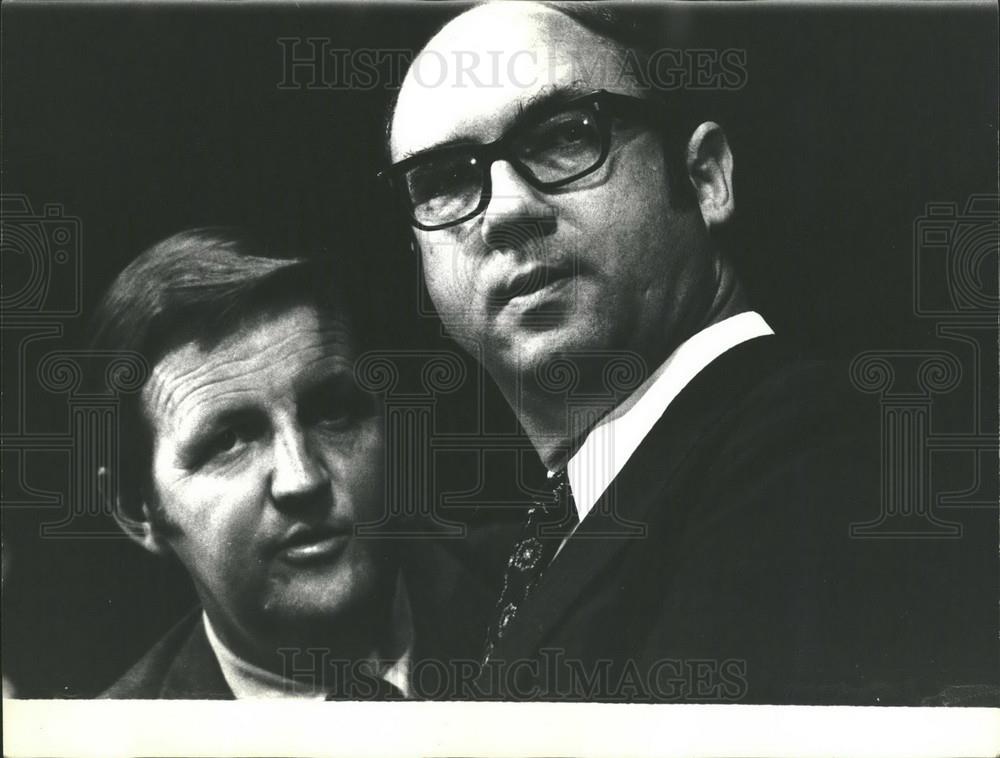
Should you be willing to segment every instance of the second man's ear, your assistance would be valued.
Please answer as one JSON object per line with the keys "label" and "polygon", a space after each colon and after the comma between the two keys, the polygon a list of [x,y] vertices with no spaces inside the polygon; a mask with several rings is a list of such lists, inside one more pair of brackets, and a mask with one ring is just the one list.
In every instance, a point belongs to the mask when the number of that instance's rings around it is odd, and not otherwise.
{"label": "second man's ear", "polygon": [[164,556],[170,554],[171,550],[169,544],[162,533],[148,504],[143,503],[141,507],[142,517],[135,519],[128,518],[120,508],[116,508],[116,520],[129,537],[153,554]]}
{"label": "second man's ear", "polygon": [[732,183],[733,159],[726,135],[720,126],[713,122],[705,122],[697,127],[688,142],[686,158],[689,179],[695,191],[701,214],[707,228],[711,230],[728,222],[735,212],[735,202]]}
{"label": "second man's ear", "polygon": [[169,545],[162,534],[148,504],[142,503],[137,510],[133,507],[126,507],[121,498],[119,488],[113,487],[111,483],[112,472],[106,467],[102,466],[98,471],[98,485],[105,502],[112,510],[115,521],[127,536],[148,551],[157,555],[167,555],[170,551]]}

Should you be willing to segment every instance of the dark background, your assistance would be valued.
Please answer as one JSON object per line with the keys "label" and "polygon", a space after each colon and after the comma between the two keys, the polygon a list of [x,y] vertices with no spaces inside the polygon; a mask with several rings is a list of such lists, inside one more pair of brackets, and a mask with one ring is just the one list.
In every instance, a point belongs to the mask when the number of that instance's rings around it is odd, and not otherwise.
{"label": "dark background", "polygon": [[[279,37],[329,37],[331,46],[414,49],[450,10],[436,4],[265,6],[3,4],[3,193],[26,196],[37,216],[48,203],[79,221],[80,312],[25,321],[60,324],[61,333],[25,347],[15,318],[4,321],[4,432],[67,433],[67,401],[39,388],[34,366],[45,351],[80,345],[83,324],[97,297],[123,265],[148,245],[183,228],[208,224],[240,224],[283,229],[289,243],[353,250],[384,275],[384,288],[371,297],[411,312],[419,292],[416,266],[373,178],[381,158],[382,109],[392,87],[363,90],[278,89],[284,77]],[[866,348],[941,348],[936,319],[914,313],[914,226],[931,201],[964,204],[970,195],[997,192],[997,10],[992,4],[924,6],[711,5],[674,10],[668,21],[688,47],[746,49],[748,77],[745,88],[713,97],[710,115],[726,127],[736,157],[739,263],[756,301],[775,329],[817,352],[848,357]],[[3,669],[24,696],[86,696],[102,689],[142,653],[194,601],[184,577],[120,539],[41,538],[39,530],[75,506],[62,496],[48,506],[24,491],[67,492],[66,458],[52,453],[17,454],[4,450],[3,539],[8,569],[3,591]],[[4,243],[4,296],[11,297],[29,275],[23,256]],[[435,322],[424,318],[409,326],[401,341],[437,341]],[[975,273],[996,293],[996,255],[984,257]],[[995,588],[983,595],[983,620],[995,629]],[[511,422],[491,397],[490,422],[507,430]],[[995,355],[979,364],[988,388],[995,385]],[[987,427],[995,431],[995,392],[987,392]],[[993,515],[976,523],[996,532]]]}

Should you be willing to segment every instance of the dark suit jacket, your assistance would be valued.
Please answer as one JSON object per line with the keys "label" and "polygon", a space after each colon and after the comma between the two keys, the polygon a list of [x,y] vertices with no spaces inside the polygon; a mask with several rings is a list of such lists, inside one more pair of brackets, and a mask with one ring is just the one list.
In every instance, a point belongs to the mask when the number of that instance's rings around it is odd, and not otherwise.
{"label": "dark suit jacket", "polygon": [[[177,624],[110,688],[100,695],[102,699],[236,699],[226,681],[206,635],[200,607]],[[381,694],[374,696],[380,699],[395,699]]]}
{"label": "dark suit jacket", "polygon": [[205,632],[201,608],[197,608],[179,622],[138,662],[99,697],[118,699],[235,699],[226,682]]}
{"label": "dark suit jacket", "polygon": [[[953,541],[852,539],[849,526],[880,516],[880,431],[877,401],[850,388],[846,368],[792,359],[776,338],[764,337],[745,343],[712,362],[680,393],[548,569],[515,618],[469,696],[528,699],[683,702],[914,704],[950,683],[983,680],[983,675],[950,668],[945,656],[954,637],[943,622],[955,611],[954,592],[942,591],[940,575],[966,546]],[[866,401],[869,413],[855,412],[860,401]],[[625,534],[626,527],[641,529],[639,536]],[[996,661],[995,647],[984,659]]]}
{"label": "dark suit jacket", "polygon": [[[481,648],[483,628],[493,607],[494,588],[475,573],[464,570],[463,564],[449,552],[425,541],[416,543],[420,550],[419,560],[408,560],[414,566],[407,573],[414,628],[413,660],[433,664],[432,668],[442,661],[461,661],[465,664],[475,661]],[[206,635],[201,608],[197,608],[180,621],[135,664],[99,697],[119,699],[234,699]],[[431,699],[452,699],[457,697],[454,676],[438,676],[431,670],[431,675],[422,678],[416,696]]]}

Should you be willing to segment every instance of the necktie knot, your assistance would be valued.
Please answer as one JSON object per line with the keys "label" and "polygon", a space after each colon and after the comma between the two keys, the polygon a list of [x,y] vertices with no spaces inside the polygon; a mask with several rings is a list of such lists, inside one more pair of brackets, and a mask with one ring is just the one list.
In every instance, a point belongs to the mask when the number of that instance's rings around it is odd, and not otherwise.
{"label": "necktie knot", "polygon": [[549,477],[549,488],[552,494],[550,502],[542,505],[542,511],[546,516],[545,523],[542,527],[540,536],[565,538],[575,529],[580,520],[576,510],[576,504],[573,500],[573,492],[569,485],[569,477],[565,468],[561,468]]}

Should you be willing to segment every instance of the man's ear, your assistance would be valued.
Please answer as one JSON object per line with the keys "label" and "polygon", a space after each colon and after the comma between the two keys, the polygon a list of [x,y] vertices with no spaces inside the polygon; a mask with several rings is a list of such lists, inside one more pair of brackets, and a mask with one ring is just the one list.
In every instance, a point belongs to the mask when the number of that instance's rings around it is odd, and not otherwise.
{"label": "man's ear", "polygon": [[98,471],[98,483],[100,492],[105,499],[106,505],[110,505],[116,522],[129,538],[150,552],[157,555],[167,555],[170,551],[168,544],[157,526],[156,519],[152,516],[150,506],[144,502],[141,506],[141,515],[123,505],[118,487],[112,487],[111,473],[107,467],[101,466]]}
{"label": "man's ear", "polygon": [[720,126],[713,122],[706,122],[698,126],[688,142],[686,159],[689,178],[695,190],[700,210],[706,226],[709,230],[727,223],[735,211],[735,203],[732,181],[733,159],[726,135]]}

